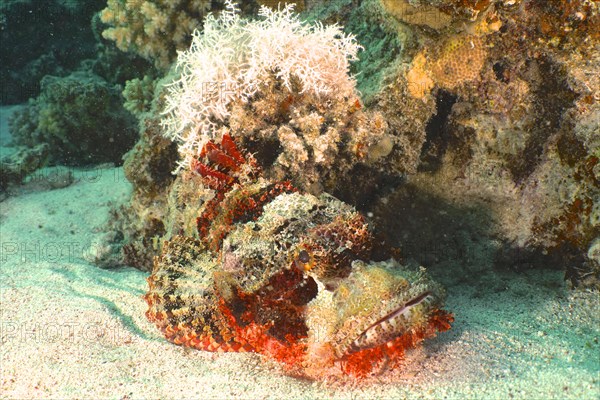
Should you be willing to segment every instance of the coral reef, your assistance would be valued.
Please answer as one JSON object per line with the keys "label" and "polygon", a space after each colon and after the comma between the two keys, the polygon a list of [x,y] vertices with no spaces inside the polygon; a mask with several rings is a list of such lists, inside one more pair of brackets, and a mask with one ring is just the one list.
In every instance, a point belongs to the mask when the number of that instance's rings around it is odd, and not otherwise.
{"label": "coral reef", "polygon": [[[273,181],[290,180],[299,190],[317,195],[325,191],[373,213],[391,243],[406,251],[406,255],[432,266],[447,265],[441,256],[430,255],[428,250],[440,239],[457,260],[472,246],[481,246],[484,256],[464,263],[467,274],[484,268],[550,264],[564,267],[573,285],[597,286],[598,267],[594,259],[594,238],[598,236],[598,75],[599,57],[592,27],[598,19],[598,2],[549,3],[538,1],[475,1],[442,0],[399,2],[367,0],[354,7],[351,1],[330,2],[304,1],[307,18],[343,23],[366,48],[360,54],[362,60],[349,65],[356,42],[338,29],[339,36],[320,42],[316,39],[325,32],[297,20],[286,7],[282,12],[263,11],[260,21],[250,22],[229,11],[206,22],[204,34],[197,33],[166,88],[156,83],[154,97],[168,106],[165,126],[155,126],[162,106],[147,113],[150,80],[130,83],[130,105],[148,117],[143,129],[154,137],[132,154],[130,173],[137,195],[128,210],[134,228],[126,236],[135,238],[128,251],[137,266],[148,270],[151,257],[160,251],[160,242],[180,233],[196,237],[192,221],[211,196],[197,193],[192,186],[201,183],[190,167],[207,141],[228,133],[253,154],[263,169],[262,176]],[[433,229],[420,232],[430,213],[415,206],[412,217],[424,220],[402,219],[414,231],[402,229],[408,237],[421,237],[422,246],[403,242],[394,220],[403,215],[398,201],[408,201],[406,193],[421,199],[432,209],[453,215],[481,209],[467,228],[482,240],[474,244],[464,232],[443,230],[454,241],[446,243]],[[144,156],[167,163],[169,143],[161,134],[176,141],[183,159],[178,176],[153,184]],[[312,49],[316,57],[305,61],[303,53],[286,47],[292,40]],[[324,64],[329,75],[311,74],[311,68],[296,72],[297,65],[310,65]],[[318,58],[326,43],[340,43],[333,58]],[[216,44],[222,50],[216,55],[209,49]],[[269,23],[279,27],[277,31],[269,30]],[[156,151],[150,145],[161,142]]]}
{"label": "coral reef", "polygon": [[[437,111],[428,124],[428,136],[421,157],[420,173],[407,179],[417,192],[441,198],[457,207],[476,205],[487,208],[491,214],[486,234],[492,243],[500,237],[504,244],[496,247],[500,255],[507,248],[566,267],[568,279],[575,285],[597,286],[597,268],[587,255],[594,239],[600,235],[596,214],[599,192],[598,178],[594,171],[598,158],[598,95],[600,84],[594,71],[600,67],[600,57],[591,27],[598,22],[600,8],[596,2],[578,1],[568,3],[531,1],[503,2],[479,2],[431,1],[426,3],[451,16],[455,21],[435,29],[444,33],[444,40],[426,30],[418,30],[420,47],[411,61],[411,66],[406,74],[410,96],[425,101],[437,100]],[[506,263],[519,262],[509,258]],[[392,212],[385,206],[383,213]]]}
{"label": "coral reef", "polygon": [[186,236],[176,236],[164,243],[161,256],[156,259],[145,298],[149,306],[147,315],[172,343],[210,351],[249,351],[261,353],[286,364],[290,371],[318,379],[330,375],[334,366],[351,375],[363,376],[382,365],[384,359],[395,366],[406,350],[414,347],[425,338],[450,328],[453,317],[441,309],[444,291],[423,273],[404,269],[394,260],[376,262],[372,258],[387,259],[390,254],[373,237],[364,218],[351,207],[328,195],[315,196],[300,193],[287,182],[275,182],[264,179],[254,159],[241,153],[228,135],[224,135],[219,146],[209,140],[191,168],[203,179],[196,192],[212,191],[212,198],[204,202],[197,219],[197,239]]}
{"label": "coral reef", "polygon": [[15,144],[31,147],[43,143],[48,144],[49,162],[70,165],[85,165],[104,162],[122,163],[121,157],[135,143],[136,135],[133,117],[123,109],[121,96],[119,87],[111,85],[94,75],[78,72],[63,78],[59,77],[47,76],[41,82],[42,91],[39,97],[30,100],[27,106],[14,114],[9,122]]}
{"label": "coral reef", "polygon": [[[263,177],[279,181],[289,179],[299,189],[315,194],[327,191],[358,203],[373,195],[371,188],[376,187],[381,178],[415,170],[425,135],[425,122],[434,110],[434,103],[411,99],[405,105],[399,104],[407,87],[393,84],[395,77],[388,82],[387,98],[381,101],[381,110],[365,111],[347,71],[346,51],[357,44],[339,42],[341,49],[334,49],[337,28],[315,28],[299,22],[286,7],[278,14],[265,9],[266,22],[255,21],[252,36],[258,51],[240,50],[239,60],[233,57],[225,69],[221,51],[217,53],[205,44],[220,40],[222,50],[244,42],[234,34],[236,28],[248,22],[234,14],[226,14],[220,18],[230,18],[228,25],[220,20],[209,20],[205,34],[194,39],[197,46],[181,56],[181,67],[159,82],[146,78],[128,83],[125,93],[126,104],[141,120],[141,140],[126,157],[125,174],[135,187],[132,201],[117,213],[122,218],[114,223],[114,228],[124,239],[123,256],[126,263],[148,271],[152,266],[151,260],[161,250],[156,244],[183,230],[189,235],[195,235],[190,224],[202,203],[192,185],[197,183],[187,172],[200,143],[227,131],[253,153],[263,169]],[[228,89],[238,88],[240,76],[250,76],[237,70],[246,57],[255,57],[253,62],[262,66],[256,92],[248,98]],[[188,160],[183,162],[177,179],[169,175],[175,161],[170,140],[160,137],[167,134],[180,142],[179,149]],[[289,87],[268,68],[270,57],[278,52],[290,56],[275,60],[288,70]],[[181,118],[203,122],[203,128],[188,135],[192,122],[180,133],[175,132]],[[162,127],[157,123],[167,103],[173,112]],[[307,87],[303,90],[302,81],[294,74],[305,65],[312,65],[303,74]],[[183,86],[179,80],[182,75],[199,85],[194,92],[192,85]],[[312,58],[308,60],[296,42],[311,48]],[[193,68],[194,62],[214,63],[214,68]],[[291,32],[286,42],[279,41],[283,27]],[[396,113],[400,106],[413,116]],[[202,107],[190,108],[188,102],[199,103]],[[154,102],[147,102],[153,86]],[[179,114],[186,110],[197,110],[185,115]],[[229,101],[224,108],[223,95]],[[217,77],[225,83],[215,84]],[[413,118],[419,112],[423,118]],[[222,121],[215,114],[225,116]],[[285,78],[282,68],[279,74]]]}

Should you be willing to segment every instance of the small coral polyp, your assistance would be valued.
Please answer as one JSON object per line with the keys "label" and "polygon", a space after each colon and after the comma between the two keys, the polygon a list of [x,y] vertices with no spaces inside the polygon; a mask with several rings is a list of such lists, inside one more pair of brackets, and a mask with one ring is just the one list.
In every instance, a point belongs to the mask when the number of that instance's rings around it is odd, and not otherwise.
{"label": "small coral polyp", "polygon": [[273,182],[262,177],[260,168],[249,154],[242,154],[229,135],[224,135],[220,143],[208,141],[193,164],[195,172],[202,176],[203,184],[214,191],[214,197],[206,203],[197,219],[198,238],[177,236],[164,244],[162,255],[156,259],[145,299],[149,306],[146,315],[163,333],[168,340],[176,344],[207,351],[256,352],[282,363],[289,372],[317,379],[338,372],[358,377],[364,377],[388,361],[387,365],[397,365],[406,350],[415,347],[424,339],[450,328],[453,316],[441,309],[445,292],[422,271],[409,271],[391,258],[385,261],[373,257],[387,252],[374,238],[364,218],[350,206],[326,194],[316,196],[299,192],[288,182]]}

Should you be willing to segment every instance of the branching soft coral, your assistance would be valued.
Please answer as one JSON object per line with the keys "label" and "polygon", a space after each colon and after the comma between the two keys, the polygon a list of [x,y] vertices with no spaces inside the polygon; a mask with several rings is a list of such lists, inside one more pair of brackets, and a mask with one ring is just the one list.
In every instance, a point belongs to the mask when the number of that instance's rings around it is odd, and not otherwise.
{"label": "branching soft coral", "polygon": [[231,104],[235,101],[248,102],[274,81],[291,94],[325,96],[334,93],[337,98],[356,97],[355,81],[348,73],[350,60],[354,60],[360,47],[353,36],[345,34],[339,26],[310,25],[300,21],[294,13],[292,4],[276,10],[263,6],[259,13],[261,20],[252,21],[241,18],[233,1],[226,1],[226,8],[217,19],[210,14],[205,20],[203,33],[195,30],[190,50],[179,53],[177,64],[180,77],[170,85],[166,103],[166,116],[163,122],[167,135],[180,143],[181,167],[186,168],[198,154],[205,143],[216,136],[218,130],[231,114]]}

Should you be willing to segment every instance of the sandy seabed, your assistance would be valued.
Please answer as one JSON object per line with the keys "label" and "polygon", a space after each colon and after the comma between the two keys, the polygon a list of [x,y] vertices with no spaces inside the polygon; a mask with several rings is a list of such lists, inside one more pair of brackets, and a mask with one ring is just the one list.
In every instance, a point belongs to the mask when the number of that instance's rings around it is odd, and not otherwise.
{"label": "sandy seabed", "polygon": [[[449,285],[447,307],[457,316],[453,328],[408,355],[402,367],[357,383],[349,379],[343,381],[313,382],[286,376],[280,367],[253,354],[215,354],[184,349],[166,342],[144,315],[146,306],[142,296],[146,289],[146,274],[134,269],[102,270],[87,261],[107,219],[111,202],[125,201],[131,190],[120,168],[73,170],[74,184],[61,189],[49,190],[40,185],[0,202],[0,398],[87,398],[132,399],[136,398],[271,399],[333,398],[348,399],[453,398],[600,399],[600,320],[596,313],[600,305],[598,293],[567,291],[559,271],[539,270],[503,275],[504,282],[497,282],[486,291],[467,283]],[[40,171],[38,179],[57,170]]]}

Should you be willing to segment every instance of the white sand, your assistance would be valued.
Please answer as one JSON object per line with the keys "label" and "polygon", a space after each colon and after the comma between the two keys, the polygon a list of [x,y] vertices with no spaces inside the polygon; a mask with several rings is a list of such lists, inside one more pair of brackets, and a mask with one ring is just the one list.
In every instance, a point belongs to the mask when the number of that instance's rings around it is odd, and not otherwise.
{"label": "white sand", "polygon": [[593,311],[599,308],[598,294],[570,293],[563,288],[560,272],[541,271],[502,276],[504,283],[488,291],[465,285],[448,287],[448,308],[456,314],[455,327],[409,355],[402,370],[392,371],[357,385],[350,381],[313,383],[285,376],[277,366],[251,354],[215,354],[188,350],[166,343],[144,316],[145,304],[141,297],[146,287],[145,274],[134,269],[102,270],[84,261],[84,250],[101,234],[100,229],[107,218],[110,201],[125,199],[130,189],[120,169],[101,169],[93,172],[73,170],[77,181],[69,187],[57,190],[23,194],[0,203],[1,293],[1,365],[0,398],[341,398],[345,399],[400,398],[559,398],[588,399],[599,397],[600,352],[598,318]]}

